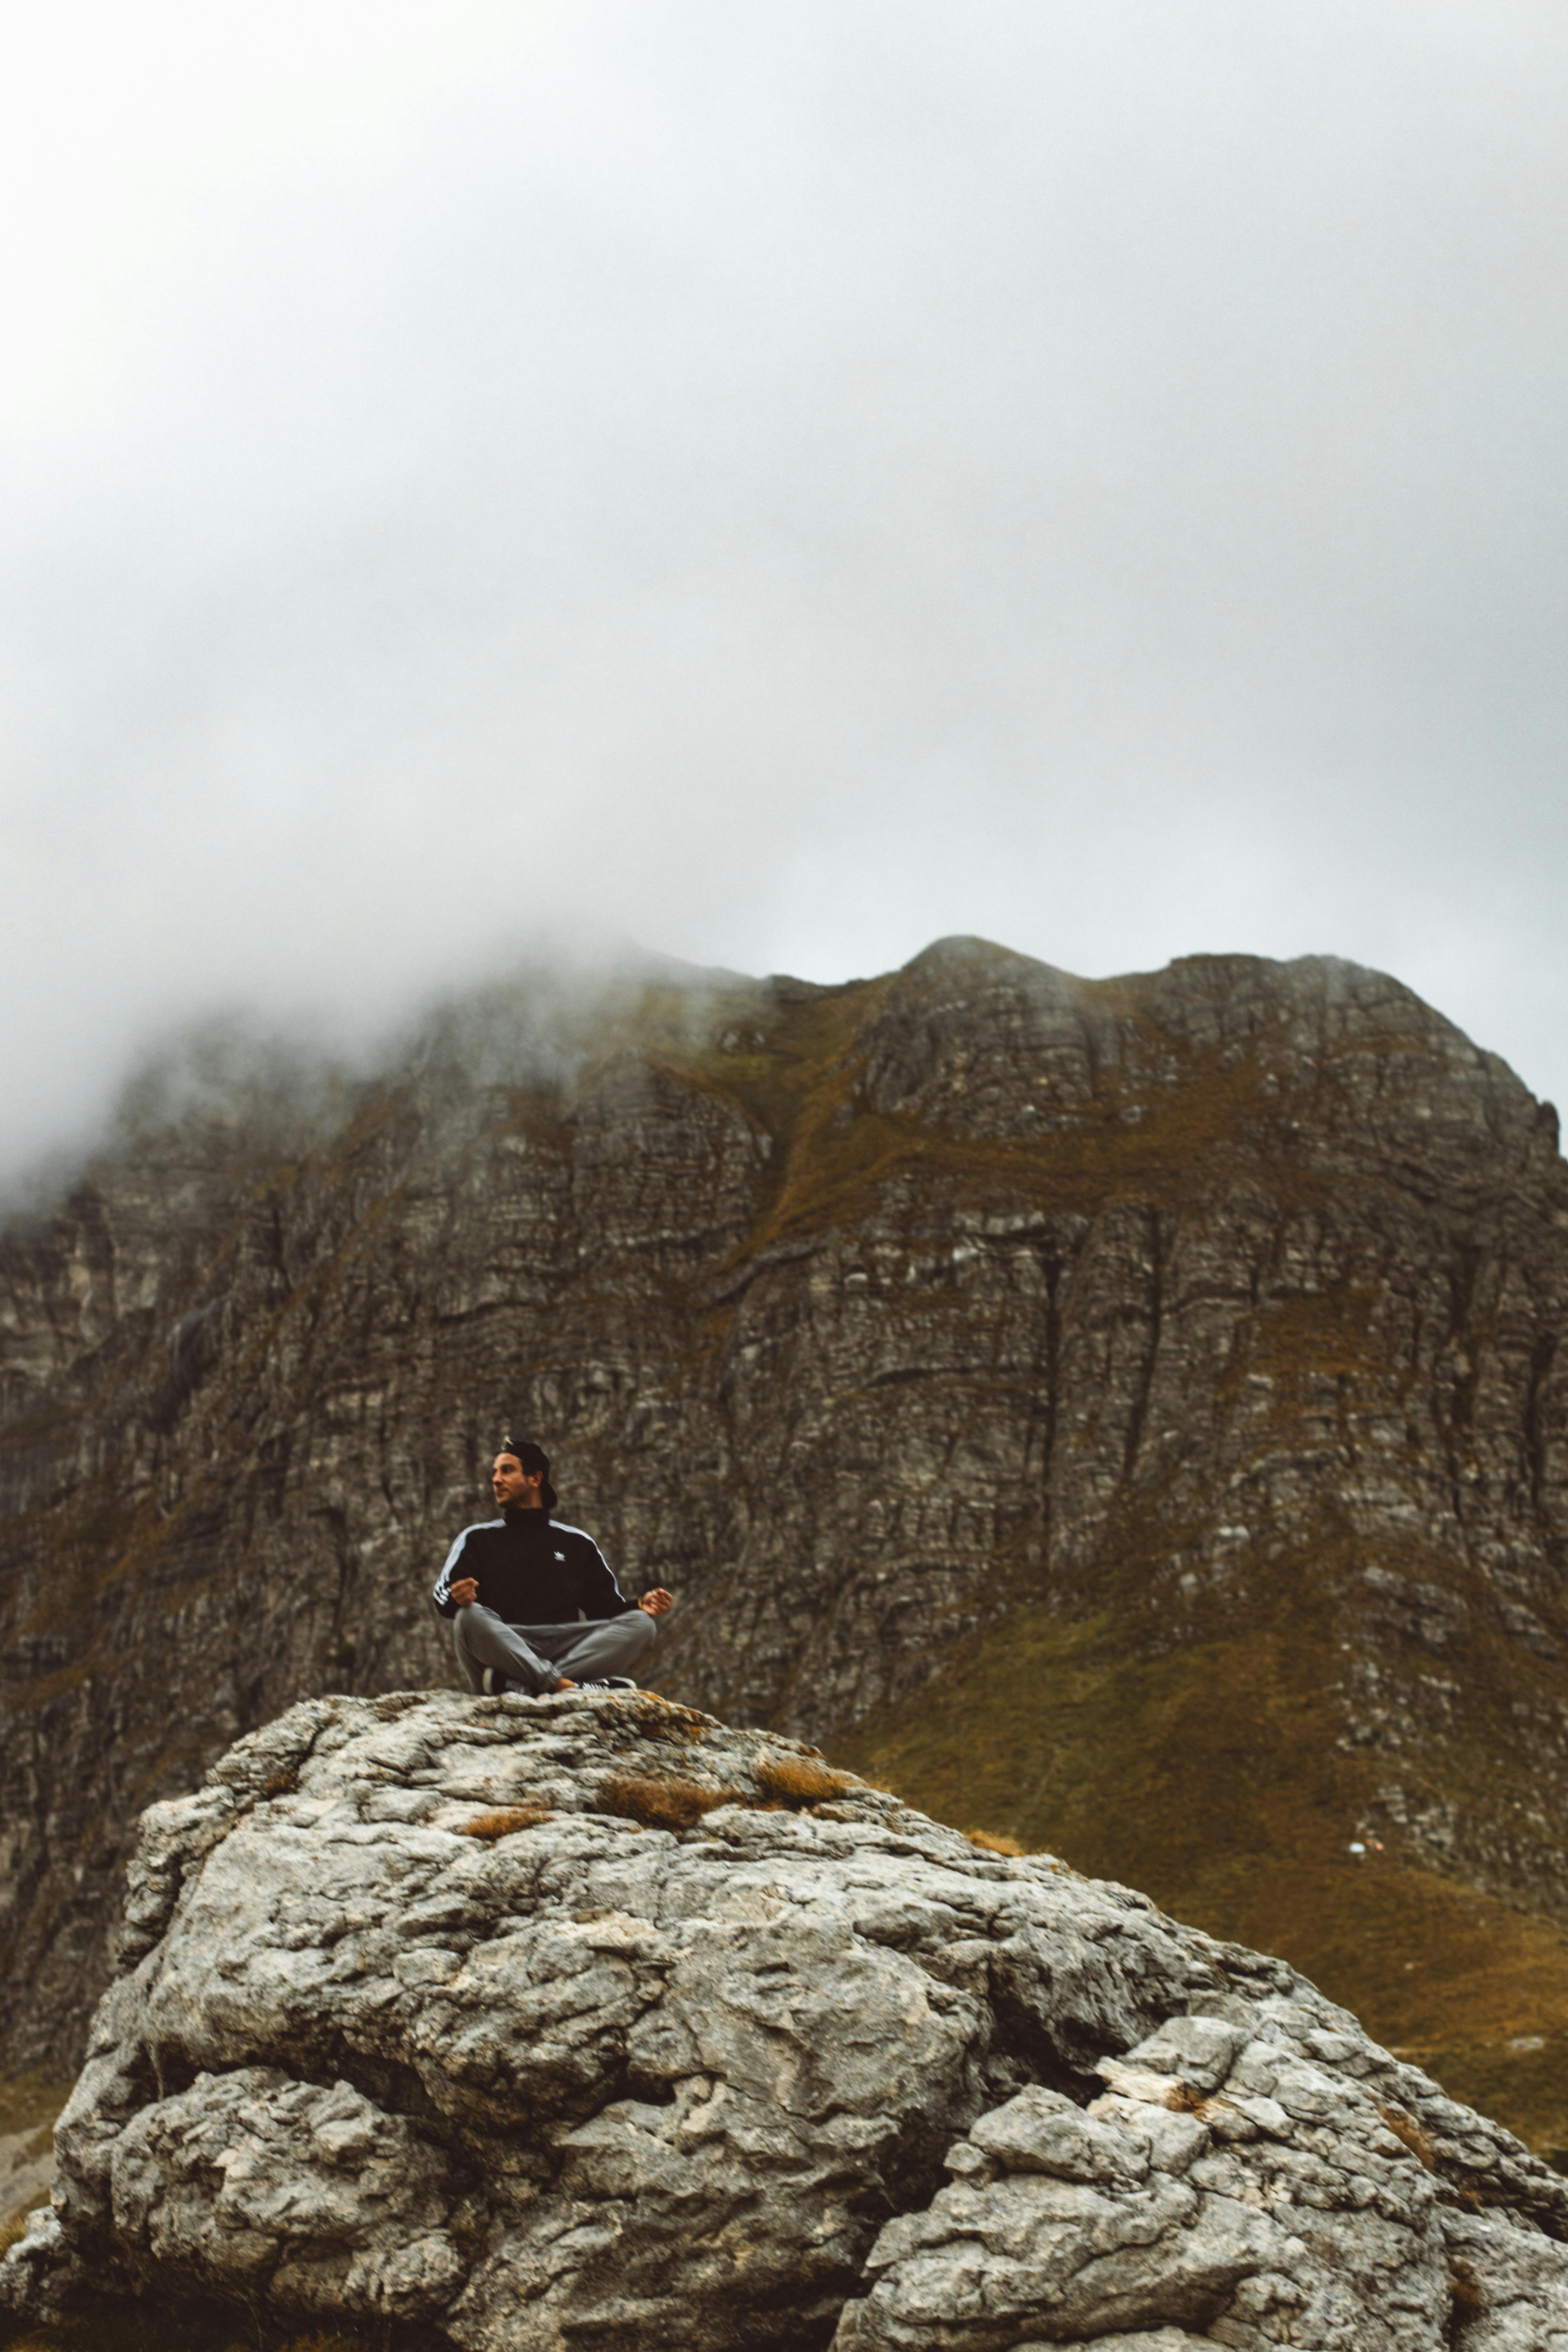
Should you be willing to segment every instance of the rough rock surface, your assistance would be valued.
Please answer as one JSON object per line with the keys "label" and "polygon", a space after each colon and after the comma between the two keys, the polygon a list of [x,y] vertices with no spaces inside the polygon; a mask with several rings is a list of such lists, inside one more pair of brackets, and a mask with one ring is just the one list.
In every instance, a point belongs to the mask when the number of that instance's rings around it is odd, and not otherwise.
{"label": "rough rock surface", "polygon": [[1334,1836],[1373,1835],[1473,1885],[1568,1918],[1568,1185],[1551,1109],[1397,982],[1326,959],[1192,958],[1148,978],[1088,983],[976,940],[952,940],[889,978],[833,990],[710,978],[564,1010],[527,989],[458,1011],[322,1112],[267,1071],[148,1105],[55,1210],[0,1241],[0,2061],[75,2066],[136,1812],[304,1695],[436,1684],[452,1670],[425,1594],[453,1530],[487,1510],[482,1475],[502,1423],[520,1419],[551,1442],[565,1507],[633,1579],[679,1592],[651,1672],[671,1692],[731,1719],[826,1742],[882,1704],[905,1702],[1018,1605],[1112,1615],[1132,1654],[1218,1646],[1290,1603],[1292,1656],[1318,1645],[1272,1725],[1321,1709],[1312,1748],[1346,1756]]}
{"label": "rough rock surface", "polygon": [[487,1699],[418,1694],[308,1701],[221,1759],[200,1792],[149,1810],[132,1871],[118,1976],[97,2013],[87,2065],[59,2126],[57,2200],[0,2267],[0,2298],[33,2321],[133,2292],[163,2310],[242,2304],[277,2326],[367,2324],[478,2352],[676,2343],[703,2352],[836,2345],[841,2352],[1000,2352],[1031,2343],[1133,2347],[1311,2346],[1315,2352],[1542,2352],[1568,2342],[1568,2182],[1387,2053],[1284,1965],[1181,1927],[1122,1887],[1083,1879],[1048,1858],[998,1859],[773,1735],[734,1731],[649,1696]]}

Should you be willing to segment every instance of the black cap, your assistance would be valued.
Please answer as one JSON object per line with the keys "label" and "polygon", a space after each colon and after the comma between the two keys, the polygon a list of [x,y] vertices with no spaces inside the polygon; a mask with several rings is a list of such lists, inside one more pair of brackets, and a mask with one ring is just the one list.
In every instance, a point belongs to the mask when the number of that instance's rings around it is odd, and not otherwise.
{"label": "black cap", "polygon": [[502,1437],[497,1452],[514,1456],[528,1475],[539,1475],[542,1478],[541,1501],[547,1514],[553,1512],[558,1499],[555,1489],[550,1481],[550,1461],[542,1449],[530,1441],[516,1441],[510,1434]]}

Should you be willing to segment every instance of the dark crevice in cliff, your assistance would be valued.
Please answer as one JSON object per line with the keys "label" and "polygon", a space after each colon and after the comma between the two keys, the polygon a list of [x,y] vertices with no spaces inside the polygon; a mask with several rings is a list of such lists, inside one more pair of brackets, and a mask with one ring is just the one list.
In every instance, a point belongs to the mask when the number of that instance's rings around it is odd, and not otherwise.
{"label": "dark crevice in cliff", "polygon": [[355,1607],[360,1563],[353,1548],[346,1509],[341,1505],[325,1505],[320,1516],[331,1538],[335,1557],[336,1580],[331,1594],[331,1613],[325,1664],[337,1687],[352,1688],[360,1643],[355,1635],[360,1615]]}
{"label": "dark crevice in cliff", "polygon": [[1558,1357],[1559,1333],[1550,1330],[1538,1334],[1531,1350],[1529,1381],[1523,1417],[1523,1431],[1531,1500],[1535,1511],[1543,1522],[1547,1519],[1547,1443],[1545,1395]]}
{"label": "dark crevice in cliff", "polygon": [[1046,1579],[1050,1573],[1055,1521],[1054,1486],[1058,1433],[1062,1320],[1060,1297],[1063,1276],[1062,1259],[1053,1241],[1040,1244],[1036,1252],[1047,1288],[1043,1356],[1040,1365],[1041,1389],[1037,1409],[1039,1457],[1037,1484],[1041,1526],[1042,1568]]}
{"label": "dark crevice in cliff", "polygon": [[1142,1306],[1146,1337],[1142,1355],[1136,1373],[1122,1457],[1122,1478],[1131,1480],[1139,1451],[1157,1370],[1163,1319],[1166,1244],[1162,1214],[1156,1208],[1147,1211],[1148,1255],[1139,1271],[1145,1278]]}

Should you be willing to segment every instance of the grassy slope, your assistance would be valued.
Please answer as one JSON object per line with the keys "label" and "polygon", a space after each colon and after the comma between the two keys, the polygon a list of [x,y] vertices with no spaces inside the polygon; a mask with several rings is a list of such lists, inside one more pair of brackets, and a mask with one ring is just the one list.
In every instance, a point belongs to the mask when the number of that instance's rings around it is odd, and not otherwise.
{"label": "grassy slope", "polygon": [[[1309,1597],[1224,1638],[1153,1659],[1131,1655],[1108,1618],[1069,1623],[1036,1606],[970,1645],[951,1676],[860,1727],[834,1754],[939,1819],[1053,1852],[1083,1871],[1142,1888],[1169,1911],[1220,1937],[1281,1953],[1383,2040],[1425,2064],[1457,2095],[1488,2109],[1539,2147],[1568,2148],[1568,1944],[1554,1925],[1386,1854],[1357,1862],[1347,1852],[1365,1795],[1361,1767],[1335,1749],[1321,1689],[1333,1669],[1323,1627]],[[1510,2042],[1539,2039],[1543,2047],[1514,2051]]]}

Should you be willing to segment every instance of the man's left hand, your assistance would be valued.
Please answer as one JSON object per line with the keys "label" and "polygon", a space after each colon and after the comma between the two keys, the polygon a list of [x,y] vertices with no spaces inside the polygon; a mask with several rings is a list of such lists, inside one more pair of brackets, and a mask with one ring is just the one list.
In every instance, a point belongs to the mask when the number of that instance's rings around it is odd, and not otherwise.
{"label": "man's left hand", "polygon": [[643,1594],[637,1606],[651,1617],[657,1619],[668,1612],[673,1604],[673,1595],[666,1589],[658,1588]]}

